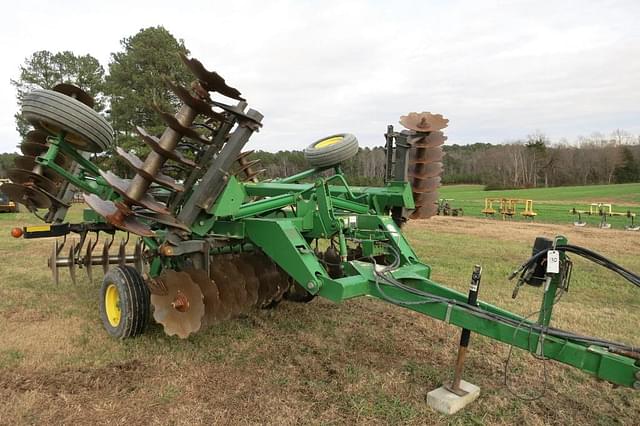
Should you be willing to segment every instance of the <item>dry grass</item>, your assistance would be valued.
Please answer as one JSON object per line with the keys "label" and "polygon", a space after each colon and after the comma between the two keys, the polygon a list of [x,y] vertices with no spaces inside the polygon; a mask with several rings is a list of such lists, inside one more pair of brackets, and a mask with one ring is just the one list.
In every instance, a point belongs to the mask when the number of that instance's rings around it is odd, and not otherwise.
{"label": "dry grass", "polygon": [[[530,403],[515,399],[501,383],[506,346],[474,335],[465,377],[483,388],[481,398],[465,411],[452,417],[443,417],[426,407],[425,394],[449,377],[459,331],[447,324],[368,298],[337,305],[319,299],[307,305],[284,303],[274,310],[253,312],[249,316],[215,326],[185,341],[166,337],[156,324],[141,338],[123,342],[111,340],[102,329],[97,314],[97,286],[83,281],[73,288],[64,272],[60,287],[51,286],[44,258],[51,242],[0,239],[2,281],[0,291],[0,424],[265,424],[638,424],[640,393],[625,389],[617,389],[557,363],[548,363],[548,389],[543,399]],[[473,263],[481,263],[484,267],[482,298],[521,313],[534,310],[540,296],[538,289],[525,288],[514,302],[510,297],[511,283],[506,282],[505,275],[528,254],[535,235],[567,234],[571,242],[594,248],[634,270],[640,270],[638,234],[602,230],[586,230],[554,225],[500,223],[463,218],[439,218],[430,221],[410,223],[406,231],[424,261],[434,266],[434,278],[450,286],[465,290]],[[557,308],[556,325],[638,344],[637,326],[640,322],[640,296],[635,288],[584,262],[577,262],[572,290]],[[520,392],[535,393],[543,390],[541,365],[519,352],[511,367],[513,387]],[[18,220],[0,219],[0,235],[5,236]]]}

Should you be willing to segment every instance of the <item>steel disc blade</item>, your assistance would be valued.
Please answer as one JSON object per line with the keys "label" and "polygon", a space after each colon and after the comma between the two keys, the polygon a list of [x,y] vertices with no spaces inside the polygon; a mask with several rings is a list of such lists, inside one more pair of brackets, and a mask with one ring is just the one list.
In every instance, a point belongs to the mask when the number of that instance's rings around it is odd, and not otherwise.
{"label": "steel disc blade", "polygon": [[411,186],[414,193],[422,193],[429,192],[427,193],[435,192],[440,185],[441,179],[440,175],[433,177],[422,179],[417,178],[411,180]]}
{"label": "steel disc blade", "polygon": [[235,299],[240,310],[239,314],[248,312],[251,307],[248,295],[246,288],[246,284],[244,276],[237,267],[230,256],[220,256],[224,259],[220,260],[227,273]]}
{"label": "steel disc blade", "polygon": [[199,286],[204,298],[205,312],[202,321],[202,327],[207,327],[219,321],[226,319],[221,304],[222,304],[218,288],[215,282],[211,280],[207,271],[201,269],[189,268],[185,270],[190,276],[193,281]]}
{"label": "steel disc blade", "polygon": [[225,117],[221,114],[214,111],[213,110],[210,104],[192,95],[187,89],[168,80],[164,81],[170,89],[172,91],[187,105],[196,111],[197,113],[221,122],[225,120]]}
{"label": "steel disc blade", "polygon": [[158,279],[162,281],[168,290],[166,295],[151,294],[151,302],[154,308],[153,316],[156,321],[163,325],[165,333],[169,335],[176,335],[183,339],[200,330],[205,310],[202,293],[198,285],[193,282],[189,274],[172,270],[165,270]]}
{"label": "steel disc blade", "polygon": [[438,200],[438,194],[435,190],[434,192],[426,192],[420,193],[414,192],[414,201],[417,209],[419,207],[426,206],[435,205]]}
{"label": "steel disc blade", "polygon": [[153,175],[147,172],[144,167],[144,162],[135,155],[126,151],[119,147],[116,147],[116,151],[120,157],[126,161],[131,168],[146,179],[157,183],[167,188],[177,192],[184,192],[184,187],[172,178],[159,172]]}
{"label": "steel disc blade", "polygon": [[111,224],[121,229],[143,237],[148,237],[155,236],[155,233],[146,225],[140,222],[133,217],[120,210],[116,204],[111,201],[104,200],[93,194],[83,194],[83,197],[88,206],[106,219]]}
{"label": "steel disc blade", "polygon": [[162,147],[159,143],[159,139],[158,138],[147,133],[146,130],[137,125],[135,129],[138,134],[144,143],[148,146],[155,152],[159,154],[163,157],[174,161],[189,167],[196,168],[197,166],[195,162],[181,155],[178,151],[174,150],[167,150]]}
{"label": "steel disc blade", "polygon": [[426,148],[437,147],[443,145],[447,138],[441,131],[435,131],[427,134],[419,134],[413,137],[409,138],[409,143],[414,147],[419,148],[417,147]]}
{"label": "steel disc blade", "polygon": [[4,193],[13,201],[24,205],[30,208],[38,209],[43,208],[49,208],[52,204],[51,199],[46,195],[37,189],[32,187],[28,187],[20,184],[12,183],[5,183],[0,186],[0,190]]}
{"label": "steel disc blade", "polygon": [[233,285],[230,281],[224,266],[225,262],[221,261],[220,256],[213,256],[211,261],[210,270],[210,277],[217,285],[221,302],[221,309],[224,309],[225,319],[241,314],[241,308],[238,303],[234,290]]}
{"label": "steel disc blade", "polygon": [[181,53],[180,56],[183,62],[201,83],[206,91],[214,91],[231,98],[242,101],[246,100],[241,95],[240,91],[226,84],[225,79],[215,72],[209,71],[203,66],[201,62],[194,58],[189,58],[185,55]]}
{"label": "steel disc blade", "polygon": [[426,132],[437,131],[443,129],[447,126],[449,120],[444,118],[441,114],[433,114],[429,112],[424,112],[420,113],[412,112],[407,115],[400,117],[400,124],[406,128],[418,132]]}
{"label": "steel disc blade", "polygon": [[291,279],[287,273],[283,269],[276,265],[279,274],[278,287],[278,291],[275,296],[274,300],[280,301],[288,291],[291,285]]}
{"label": "steel disc blade", "polygon": [[207,139],[195,130],[189,127],[182,125],[175,116],[161,110],[156,106],[154,106],[158,114],[163,122],[170,128],[181,135],[195,141],[206,145],[210,145],[211,141]]}
{"label": "steel disc blade", "polygon": [[246,259],[244,255],[233,256],[233,261],[236,267],[243,275],[247,297],[247,302],[250,307],[256,306],[258,300],[259,280],[252,265]]}
{"label": "steel disc blade", "polygon": [[421,163],[410,165],[408,173],[410,177],[420,179],[424,179],[432,177],[440,176],[443,171],[443,164],[440,162],[434,162],[430,163]]}
{"label": "steel disc blade", "polygon": [[258,306],[263,307],[267,306],[273,302],[279,291],[279,273],[274,263],[262,253],[254,253],[249,259],[253,265],[260,284],[258,295]]}
{"label": "steel disc blade", "polygon": [[28,142],[42,144],[46,144],[48,135],[47,133],[41,130],[31,130],[25,135],[24,142]]}
{"label": "steel disc blade", "polygon": [[409,164],[420,164],[443,161],[442,160],[445,154],[442,147],[436,147],[432,148],[418,148],[410,150]]}
{"label": "steel disc blade", "polygon": [[437,205],[433,204],[429,205],[425,205],[414,210],[410,216],[411,219],[424,219],[429,218],[436,215],[437,211]]}
{"label": "steel disc blade", "polygon": [[36,157],[32,156],[17,156],[14,161],[15,166],[20,169],[32,170],[36,167],[41,167],[42,171],[42,175],[54,182],[58,182],[64,179],[63,178],[51,170],[41,165],[36,162]]}
{"label": "steel disc blade", "polygon": [[33,142],[25,141],[19,145],[21,151],[24,155],[31,156],[35,157],[43,154],[48,151],[48,146],[44,144]]}
{"label": "steel disc blade", "polygon": [[60,83],[51,89],[55,91],[66,95],[75,99],[93,109],[95,104],[94,99],[86,92],[80,88],[74,85],[66,83]]}
{"label": "steel disc blade", "polygon": [[32,183],[45,191],[50,193],[55,192],[56,188],[56,184],[48,178],[42,175],[33,172],[29,170],[15,168],[7,170],[7,175],[13,182],[21,184],[25,184]]}
{"label": "steel disc blade", "polygon": [[173,216],[164,214],[157,213],[149,210],[134,210],[133,213],[135,216],[144,220],[150,221],[162,224],[182,230],[190,233],[191,229]]}
{"label": "steel disc blade", "polygon": [[130,203],[139,205],[146,208],[162,214],[170,214],[170,212],[165,205],[156,200],[150,195],[147,193],[143,194],[139,199],[135,199],[129,196],[127,191],[130,183],[130,181],[123,179],[109,171],[102,171],[101,169],[100,174],[107,182],[111,187]]}

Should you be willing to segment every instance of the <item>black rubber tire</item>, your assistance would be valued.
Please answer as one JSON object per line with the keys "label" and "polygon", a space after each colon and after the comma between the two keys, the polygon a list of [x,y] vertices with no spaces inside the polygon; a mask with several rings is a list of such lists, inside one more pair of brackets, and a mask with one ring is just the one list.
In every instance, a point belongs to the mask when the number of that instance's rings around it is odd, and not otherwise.
{"label": "black rubber tire", "polygon": [[55,135],[62,131],[66,132],[65,139],[80,150],[91,152],[101,152],[107,150],[114,145],[114,131],[110,124],[99,114],[94,110],[73,98],[55,91],[39,89],[24,95],[22,106],[22,114],[26,120],[36,127]]}
{"label": "black rubber tire", "polygon": [[[358,151],[358,142],[356,137],[351,134],[336,134],[319,140],[308,146],[304,151],[305,159],[314,167],[329,167],[340,164],[356,155]],[[339,142],[323,147],[316,147],[324,141],[337,137],[343,138]]]}
{"label": "black rubber tire", "polygon": [[285,300],[297,303],[308,303],[315,299],[316,295],[310,293],[305,289],[298,284],[294,282],[290,287],[288,291],[284,295]]}
{"label": "black rubber tire", "polygon": [[[139,272],[133,267],[127,265],[125,266],[117,266],[110,269],[104,277],[100,292],[100,315],[103,325],[108,333],[113,337],[120,339],[124,339],[134,337],[143,333],[149,321],[150,315],[150,293]],[[117,325],[112,325],[107,315],[105,299],[107,288],[111,285],[115,285],[119,296],[120,319]]]}

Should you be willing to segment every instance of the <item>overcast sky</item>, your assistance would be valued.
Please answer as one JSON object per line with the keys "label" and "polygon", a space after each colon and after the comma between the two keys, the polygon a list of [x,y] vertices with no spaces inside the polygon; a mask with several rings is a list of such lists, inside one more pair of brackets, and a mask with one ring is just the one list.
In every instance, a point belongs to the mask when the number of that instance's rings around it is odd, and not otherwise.
{"label": "overcast sky", "polygon": [[0,70],[0,151],[14,151],[20,140],[14,126],[15,91],[8,81],[18,76],[19,66],[34,50],[70,51],[96,56],[107,70],[110,53],[120,49],[119,41],[145,27],[163,25],[208,67],[218,72],[242,92],[252,107],[265,114],[263,130],[252,138],[251,147],[272,151],[302,148],[320,137],[339,132],[353,132],[364,146],[382,145],[386,124],[396,124],[400,115],[416,110],[442,113],[451,120],[447,132],[450,143],[501,142],[518,139],[539,129],[553,139],[574,138],[597,131],[608,133],[618,128],[640,134],[640,1],[385,1],[203,1],[199,2],[139,1],[29,1],[4,6],[0,31],[3,61]]}

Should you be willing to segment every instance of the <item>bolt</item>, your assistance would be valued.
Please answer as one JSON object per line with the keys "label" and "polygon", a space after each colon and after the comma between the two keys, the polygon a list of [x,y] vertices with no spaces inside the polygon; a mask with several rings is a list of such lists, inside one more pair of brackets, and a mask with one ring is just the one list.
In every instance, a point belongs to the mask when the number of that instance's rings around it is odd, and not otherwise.
{"label": "bolt", "polygon": [[311,289],[315,288],[315,283],[311,281],[307,284],[307,286],[310,290]]}
{"label": "bolt", "polygon": [[640,390],[640,381],[635,381],[633,384],[633,388],[636,390]]}
{"label": "bolt", "polygon": [[640,380],[640,370],[638,370],[635,374],[636,379]]}

